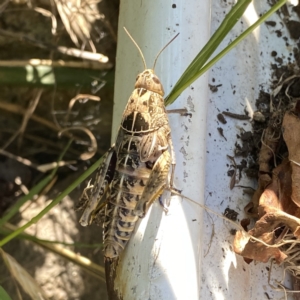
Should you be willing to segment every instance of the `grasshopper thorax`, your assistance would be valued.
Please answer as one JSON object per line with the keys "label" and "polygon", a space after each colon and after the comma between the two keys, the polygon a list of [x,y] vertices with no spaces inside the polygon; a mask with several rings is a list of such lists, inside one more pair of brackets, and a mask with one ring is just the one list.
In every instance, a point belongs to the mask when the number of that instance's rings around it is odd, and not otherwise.
{"label": "grasshopper thorax", "polygon": [[164,96],[164,90],[162,85],[158,77],[155,75],[153,70],[151,69],[147,69],[145,70],[137,76],[135,86],[135,88],[142,88],[158,94],[162,96]]}

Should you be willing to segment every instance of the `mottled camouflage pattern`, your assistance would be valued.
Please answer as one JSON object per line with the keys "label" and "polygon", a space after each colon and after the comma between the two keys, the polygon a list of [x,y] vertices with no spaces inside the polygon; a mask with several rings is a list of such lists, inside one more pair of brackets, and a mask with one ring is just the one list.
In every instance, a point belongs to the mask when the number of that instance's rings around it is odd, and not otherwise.
{"label": "mottled camouflage pattern", "polygon": [[97,216],[102,216],[104,238],[104,255],[108,260],[117,258],[130,238],[138,217],[143,217],[152,203],[156,200],[163,191],[166,184],[171,162],[172,145],[171,141],[170,130],[163,99],[164,91],[159,79],[150,68],[138,75],[134,90],[129,99],[125,109],[116,142],[107,153],[105,159],[99,168],[93,186],[89,186],[85,189],[81,198],[81,203],[85,203],[85,210],[80,220],[83,226],[89,225]]}

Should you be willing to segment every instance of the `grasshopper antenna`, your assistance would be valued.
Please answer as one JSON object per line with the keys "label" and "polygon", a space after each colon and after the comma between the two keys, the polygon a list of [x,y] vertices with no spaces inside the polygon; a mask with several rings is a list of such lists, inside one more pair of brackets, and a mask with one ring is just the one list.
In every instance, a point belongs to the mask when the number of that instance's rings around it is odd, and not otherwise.
{"label": "grasshopper antenna", "polygon": [[153,67],[153,71],[154,71],[156,64],[157,60],[160,55],[167,47],[168,46],[178,37],[179,33],[177,33],[177,35],[172,38],[159,52],[156,57],[154,63]]}
{"label": "grasshopper antenna", "polygon": [[143,54],[140,48],[133,38],[125,27],[123,27],[125,31],[129,37],[132,41],[139,51],[143,61],[144,67],[146,69],[147,69],[146,62]]}

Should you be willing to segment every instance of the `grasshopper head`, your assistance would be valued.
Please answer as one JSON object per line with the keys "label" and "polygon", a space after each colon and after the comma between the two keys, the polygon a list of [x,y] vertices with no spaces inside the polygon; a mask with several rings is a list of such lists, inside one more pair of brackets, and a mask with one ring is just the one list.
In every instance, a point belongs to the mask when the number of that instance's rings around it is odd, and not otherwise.
{"label": "grasshopper head", "polygon": [[164,95],[164,90],[162,85],[158,77],[155,75],[153,70],[151,69],[147,69],[145,70],[137,76],[135,86],[135,88],[143,88],[150,91],[154,92],[162,96]]}

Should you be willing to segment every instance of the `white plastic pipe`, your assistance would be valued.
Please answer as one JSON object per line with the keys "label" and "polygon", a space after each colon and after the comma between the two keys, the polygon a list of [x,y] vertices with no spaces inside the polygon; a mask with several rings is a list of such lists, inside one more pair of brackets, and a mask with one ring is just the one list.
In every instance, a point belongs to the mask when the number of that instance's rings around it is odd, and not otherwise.
{"label": "white plastic pipe", "polygon": [[[177,197],[172,197],[169,212],[166,216],[160,205],[156,202],[145,218],[138,223],[135,231],[124,253],[121,264],[117,271],[118,276],[116,280],[115,287],[124,300],[129,299],[198,299],[201,279],[200,263],[202,247],[202,210],[195,204]],[[161,80],[167,94],[185,69],[209,38],[210,8],[209,1],[140,1],[121,1],[118,38],[118,42],[113,133],[117,132],[125,105],[134,87],[136,75],[143,70],[143,64],[138,52],[124,31],[123,26],[127,28],[143,51],[148,67],[152,67],[156,55],[163,46],[179,32],[179,37],[172,42],[159,58],[155,71]],[[208,95],[208,82],[206,74],[178,98],[170,108],[187,108],[193,117],[183,117],[177,114],[169,115],[177,161],[175,179],[175,185],[185,195],[197,201],[204,202],[205,166],[206,106]],[[167,192],[166,197],[171,197]]]}

